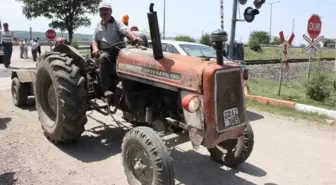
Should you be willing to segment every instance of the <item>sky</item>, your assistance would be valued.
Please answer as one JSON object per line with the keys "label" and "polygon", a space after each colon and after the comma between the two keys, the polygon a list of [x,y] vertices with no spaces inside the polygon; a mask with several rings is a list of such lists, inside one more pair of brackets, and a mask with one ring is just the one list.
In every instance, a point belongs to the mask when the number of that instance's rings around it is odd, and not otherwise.
{"label": "sky", "polygon": [[[324,35],[327,38],[336,38],[336,0],[281,0],[273,4],[272,19],[272,36],[277,36],[280,31],[284,32],[286,38],[290,37],[293,27],[295,36],[294,44],[306,44],[302,37],[307,31],[307,24],[309,17],[313,14],[317,14],[321,17],[322,23],[322,30],[320,35]],[[189,35],[195,38],[200,38],[202,33],[209,33],[220,28],[220,0],[166,0],[166,36],[173,37],[177,35]],[[164,0],[106,0],[112,4],[114,18],[121,20],[123,14],[128,14],[130,18],[130,25],[136,25],[141,29],[148,29],[148,25],[147,14],[149,5],[152,1],[155,4],[154,9],[158,14],[160,29],[163,27],[163,10]],[[14,0],[0,0],[0,19],[4,22],[9,22],[11,30],[25,30],[29,31],[29,27],[32,27],[33,31],[47,31],[50,20],[41,17],[28,21],[22,13],[22,4]],[[252,23],[242,22],[237,22],[236,31],[236,41],[247,42],[249,33],[254,30],[262,30],[268,32],[270,31],[270,3],[278,0],[266,0],[266,3],[259,9],[260,13]],[[224,28],[230,36],[233,0],[224,0]],[[99,15],[88,15],[92,22],[91,27],[80,27],[75,33],[83,33],[92,34],[95,26],[100,20]],[[253,0],[248,0],[246,4],[239,6],[237,18],[243,19],[243,12],[249,6],[253,7]]]}

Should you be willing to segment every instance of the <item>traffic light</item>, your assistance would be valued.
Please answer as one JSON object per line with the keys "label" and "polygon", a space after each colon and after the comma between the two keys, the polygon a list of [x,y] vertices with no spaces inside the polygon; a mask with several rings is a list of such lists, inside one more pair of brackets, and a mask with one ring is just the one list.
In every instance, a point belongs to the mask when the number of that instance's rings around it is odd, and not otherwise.
{"label": "traffic light", "polygon": [[241,5],[245,5],[247,1],[248,0],[239,0],[239,2]]}
{"label": "traffic light", "polygon": [[265,0],[254,0],[254,7],[255,5],[256,9],[260,9],[261,7],[265,2]]}
{"label": "traffic light", "polygon": [[252,22],[253,22],[253,21],[255,17],[255,15],[258,15],[259,14],[259,10],[258,9],[254,9],[251,7],[247,7],[244,12],[244,17],[245,21],[249,23]]}

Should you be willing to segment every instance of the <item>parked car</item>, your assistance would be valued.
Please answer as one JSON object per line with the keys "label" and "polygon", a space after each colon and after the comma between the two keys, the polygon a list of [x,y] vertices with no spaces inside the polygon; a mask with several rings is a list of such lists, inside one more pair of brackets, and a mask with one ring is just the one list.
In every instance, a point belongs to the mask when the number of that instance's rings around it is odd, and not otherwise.
{"label": "parked car", "polygon": [[[191,56],[209,59],[210,60],[216,60],[216,50],[211,47],[202,44],[187,42],[171,40],[161,40],[162,48],[164,52],[179,54],[187,56]],[[239,61],[229,60],[228,58],[224,57],[224,64],[237,64],[241,67],[244,87],[245,96],[247,93],[247,87],[248,73],[248,69],[245,62],[243,61]],[[149,41],[149,46],[151,49],[151,41]]]}

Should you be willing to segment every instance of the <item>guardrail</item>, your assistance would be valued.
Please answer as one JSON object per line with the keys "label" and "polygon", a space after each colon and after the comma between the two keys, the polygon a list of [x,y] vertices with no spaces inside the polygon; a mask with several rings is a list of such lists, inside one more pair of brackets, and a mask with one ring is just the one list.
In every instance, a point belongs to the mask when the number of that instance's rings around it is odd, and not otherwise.
{"label": "guardrail", "polygon": [[[245,60],[247,66],[248,65],[255,65],[272,64],[276,64],[280,63],[280,60],[278,59],[274,59],[270,60]],[[288,62],[291,63],[297,63],[308,62],[309,59],[308,58],[305,58],[301,59],[289,59]],[[328,61],[332,61],[336,60],[335,58],[318,58],[316,59],[312,59],[315,60]]]}

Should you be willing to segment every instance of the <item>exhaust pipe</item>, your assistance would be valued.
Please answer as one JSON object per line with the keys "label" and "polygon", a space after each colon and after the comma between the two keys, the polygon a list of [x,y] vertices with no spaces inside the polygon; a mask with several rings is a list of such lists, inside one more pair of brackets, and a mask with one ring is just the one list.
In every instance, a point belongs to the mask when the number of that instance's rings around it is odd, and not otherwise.
{"label": "exhaust pipe", "polygon": [[155,59],[158,60],[163,58],[163,53],[162,49],[161,40],[160,34],[158,21],[157,16],[157,12],[153,10],[154,4],[155,3],[151,3],[150,5],[148,15],[147,13],[148,19],[149,27],[152,44],[153,54]]}
{"label": "exhaust pipe", "polygon": [[224,50],[223,42],[227,41],[227,33],[224,31],[223,31],[217,30],[219,31],[215,31],[211,34],[211,38],[212,42],[215,42],[216,56],[218,66],[219,65],[223,65],[224,60],[223,57],[224,53],[223,48]]}

